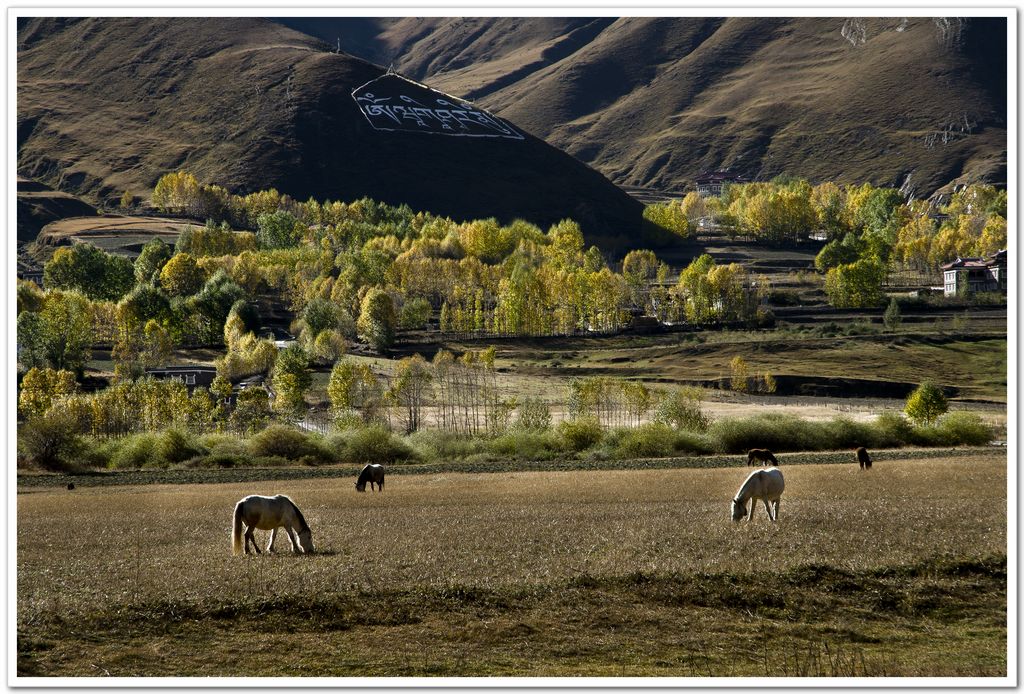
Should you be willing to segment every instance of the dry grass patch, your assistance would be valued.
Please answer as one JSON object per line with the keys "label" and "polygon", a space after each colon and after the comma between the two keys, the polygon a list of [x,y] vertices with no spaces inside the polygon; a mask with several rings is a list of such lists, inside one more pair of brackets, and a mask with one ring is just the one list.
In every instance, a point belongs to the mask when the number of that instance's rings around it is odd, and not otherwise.
{"label": "dry grass patch", "polygon": [[[104,650],[116,644],[134,649],[139,674],[204,674],[202,648],[231,649],[232,637],[253,629],[249,619],[276,620],[294,648],[257,670],[263,674],[620,674],[622,648],[637,651],[629,673],[688,674],[681,655],[699,653],[697,642],[677,640],[703,618],[718,625],[700,636],[701,647],[726,647],[755,626],[792,632],[794,619],[808,628],[800,643],[865,648],[897,625],[875,624],[870,604],[856,604],[885,582],[900,620],[939,619],[933,627],[947,643],[963,640],[963,615],[981,609],[984,637],[971,648],[978,666],[999,668],[998,643],[1006,633],[990,616],[1005,609],[1005,575],[972,569],[964,579],[953,568],[918,569],[910,582],[885,573],[940,563],[956,566],[1006,554],[1006,461],[994,456],[922,461],[889,461],[864,474],[851,466],[811,465],[784,467],[787,483],[778,524],[769,525],[762,508],[752,525],[728,522],[729,501],[748,471],[733,469],[419,475],[393,477],[383,494],[356,494],[349,479],[222,485],[125,487],[36,492],[18,496],[18,587],[19,669],[89,675],[78,649],[87,650],[114,674]],[[246,493],[290,493],[312,526],[318,554],[231,558],[228,527],[233,503]],[[766,598],[745,606],[726,585],[792,593],[794,582],[821,585],[799,604]],[[905,607],[958,593],[968,579],[981,588],[978,606],[961,596],[948,619]],[[167,643],[174,655],[149,659],[142,644],[161,629],[189,636]],[[301,653],[321,638],[349,656],[340,660]],[[850,605],[807,567],[819,567],[853,592]],[[377,656],[352,644],[372,636],[395,646]],[[226,674],[251,674],[214,659],[208,664]],[[735,609],[752,621],[741,629],[732,624]],[[889,666],[875,654],[876,673]],[[748,674],[759,674],[752,655]],[[357,672],[372,661],[375,672]]]}

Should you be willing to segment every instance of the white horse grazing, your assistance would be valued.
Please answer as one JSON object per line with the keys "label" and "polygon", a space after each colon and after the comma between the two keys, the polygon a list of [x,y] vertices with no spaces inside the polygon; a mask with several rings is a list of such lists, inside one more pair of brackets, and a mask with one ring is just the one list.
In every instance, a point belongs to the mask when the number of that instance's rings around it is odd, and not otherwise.
{"label": "white horse grazing", "polygon": [[748,515],[746,507],[747,502],[752,499],[749,515],[748,522],[752,519],[757,500],[762,500],[771,521],[777,521],[780,498],[784,490],[784,481],[782,473],[778,468],[756,470],[750,474],[740,488],[732,502],[732,521],[738,521]]}
{"label": "white horse grazing", "polygon": [[252,495],[244,498],[236,504],[233,517],[232,542],[234,556],[239,554],[243,551],[242,532],[243,522],[246,527],[244,551],[248,555],[250,541],[257,554],[261,552],[254,538],[254,529],[271,530],[271,537],[266,551],[272,551],[278,527],[284,527],[295,553],[310,553],[314,551],[311,535],[311,531],[299,509],[289,497],[282,495],[271,497]]}

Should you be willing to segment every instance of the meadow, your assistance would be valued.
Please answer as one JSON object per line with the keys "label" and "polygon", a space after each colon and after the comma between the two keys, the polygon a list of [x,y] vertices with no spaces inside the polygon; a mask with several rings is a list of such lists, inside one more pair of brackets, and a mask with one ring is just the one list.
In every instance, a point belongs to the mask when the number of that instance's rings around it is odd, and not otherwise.
{"label": "meadow", "polygon": [[[18,496],[18,673],[27,676],[259,675],[322,676],[464,675],[753,676],[796,675],[1004,675],[1006,671],[1006,456],[995,451],[922,460],[893,457],[864,474],[853,465],[783,465],[787,486],[777,524],[770,524],[761,507],[750,524],[729,522],[729,501],[748,472],[746,468],[406,474],[390,477],[385,493],[356,494],[349,477],[196,485],[159,484],[65,489],[21,487]],[[232,504],[248,493],[287,493],[299,504],[312,528],[316,554],[293,556],[284,537],[274,555],[231,557],[229,533]]]}

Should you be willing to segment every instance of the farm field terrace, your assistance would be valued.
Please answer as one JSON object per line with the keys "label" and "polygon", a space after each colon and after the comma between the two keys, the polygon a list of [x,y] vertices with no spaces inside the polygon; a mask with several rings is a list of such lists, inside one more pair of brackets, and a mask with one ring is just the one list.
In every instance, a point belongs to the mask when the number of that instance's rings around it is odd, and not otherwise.
{"label": "farm field terrace", "polygon": [[[787,485],[777,524],[769,524],[762,505],[751,524],[729,522],[729,502],[749,471],[743,468],[392,475],[384,493],[357,494],[349,476],[246,484],[152,485],[66,489],[23,488],[18,495],[18,674],[25,676],[468,676],[472,675],[719,676],[831,675],[880,676],[997,676],[1006,674],[1006,457],[1003,451],[926,460],[888,459],[865,474],[852,465],[783,465]],[[274,555],[235,557],[230,555],[230,515],[235,501],[249,493],[287,493],[298,503],[313,530],[316,554],[293,556],[284,537]],[[256,533],[264,547],[269,533]]]}

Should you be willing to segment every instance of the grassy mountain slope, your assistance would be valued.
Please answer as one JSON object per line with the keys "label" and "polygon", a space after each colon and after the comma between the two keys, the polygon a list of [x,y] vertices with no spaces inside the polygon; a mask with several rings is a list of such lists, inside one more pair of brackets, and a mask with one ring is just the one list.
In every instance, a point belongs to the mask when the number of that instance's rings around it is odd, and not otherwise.
{"label": "grassy mountain slope", "polygon": [[[1006,26],[1002,19],[907,18],[632,18],[447,18],[362,20],[357,50],[450,92],[466,96],[591,164],[620,184],[666,188],[680,187],[704,169],[726,167],[760,178],[788,172],[813,178],[906,186],[924,196],[952,181],[1006,181]],[[341,38],[350,19],[285,20],[310,34]]]}
{"label": "grassy mountain slope", "polygon": [[32,19],[19,26],[18,77],[18,173],[64,190],[99,199],[118,198],[123,190],[145,195],[161,174],[184,167],[203,179],[242,193],[272,186],[293,196],[351,200],[364,196],[464,219],[494,215],[504,222],[520,217],[544,226],[569,216],[579,221],[590,238],[611,248],[652,242],[640,236],[640,206],[593,169],[532,136],[520,139],[454,137],[372,129],[352,98],[352,89],[382,75],[384,69],[341,52],[315,38],[264,19],[99,19],[70,20]]}

